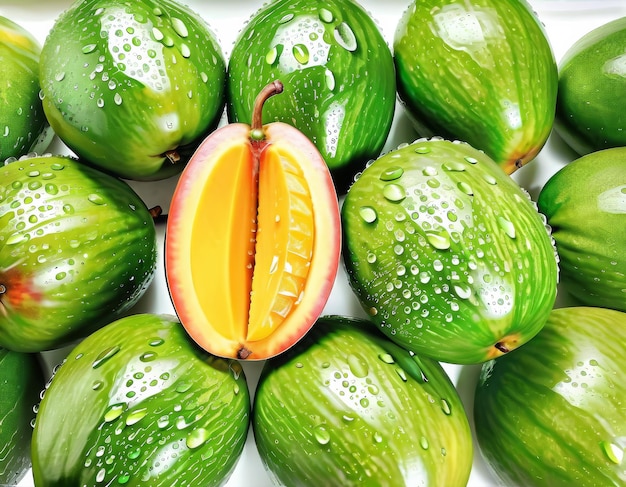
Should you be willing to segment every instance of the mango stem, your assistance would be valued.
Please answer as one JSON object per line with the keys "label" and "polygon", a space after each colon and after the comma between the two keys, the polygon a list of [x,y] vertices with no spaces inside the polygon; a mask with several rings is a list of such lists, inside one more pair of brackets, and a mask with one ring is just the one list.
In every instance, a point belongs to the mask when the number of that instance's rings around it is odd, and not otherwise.
{"label": "mango stem", "polygon": [[262,128],[263,127],[262,120],[262,110],[265,103],[270,97],[283,92],[284,86],[280,80],[274,80],[265,86],[256,97],[253,109],[251,129],[250,136],[252,140],[261,141],[265,138]]}

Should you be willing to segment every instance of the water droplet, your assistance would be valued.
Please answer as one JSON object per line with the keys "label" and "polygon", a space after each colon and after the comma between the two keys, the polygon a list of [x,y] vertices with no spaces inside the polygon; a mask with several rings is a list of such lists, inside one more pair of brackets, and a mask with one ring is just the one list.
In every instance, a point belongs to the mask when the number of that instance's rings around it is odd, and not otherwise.
{"label": "water droplet", "polygon": [[515,227],[512,222],[505,218],[501,216],[498,216],[497,219],[498,226],[511,238],[515,238],[516,234]]}
{"label": "water droplet", "polygon": [[101,205],[105,204],[105,200],[102,196],[98,194],[93,193],[89,195],[88,196],[88,200],[92,203],[97,205]]}
{"label": "water droplet", "polygon": [[436,168],[432,166],[427,166],[422,170],[422,174],[425,176],[428,176],[433,177],[438,175],[438,172]]}
{"label": "water droplet", "polygon": [[453,287],[455,292],[459,298],[464,299],[468,299],[472,296],[472,291],[469,285],[465,284],[455,284]]}
{"label": "water droplet", "polygon": [[138,447],[128,452],[127,457],[132,460],[134,460],[138,458],[141,454],[141,449]]}
{"label": "water droplet", "polygon": [[422,436],[419,441],[420,445],[422,449],[427,450],[429,447],[429,443],[427,439],[423,436]]}
{"label": "water droplet", "polygon": [[147,408],[141,408],[133,411],[127,416],[126,421],[126,425],[130,426],[135,424],[145,417],[148,411]]}
{"label": "water droplet", "polygon": [[124,403],[118,403],[112,405],[106,410],[103,418],[105,422],[111,422],[120,417],[124,411],[126,404]]}
{"label": "water droplet", "polygon": [[148,362],[152,361],[156,359],[157,355],[155,352],[146,352],[140,356],[140,360],[143,362]]}
{"label": "water droplet", "polygon": [[103,365],[107,361],[115,355],[121,350],[119,346],[115,346],[107,349],[100,353],[92,364],[92,368],[96,369]]}
{"label": "water droplet", "polygon": [[185,58],[189,58],[191,55],[191,50],[187,44],[183,43],[178,47],[181,53],[181,55]]}
{"label": "water droplet", "polygon": [[378,358],[385,363],[390,364],[396,363],[392,355],[387,353],[386,353],[378,355]]}
{"label": "water droplet", "polygon": [[308,63],[309,59],[309,52],[307,47],[303,44],[297,44],[293,46],[293,55],[297,62],[304,65]]}
{"label": "water droplet", "polygon": [[357,356],[352,354],[350,354],[347,358],[348,365],[351,371],[356,377],[363,378],[368,375],[369,369],[367,363]]}
{"label": "water droplet", "polygon": [[449,415],[451,414],[451,408],[449,403],[446,399],[442,399],[441,402],[441,407],[444,414]]}
{"label": "water droplet", "polygon": [[209,433],[206,429],[202,428],[197,428],[190,432],[186,439],[186,444],[189,449],[194,449],[199,447],[207,441],[209,437]]}
{"label": "water droplet", "polygon": [[184,38],[188,37],[189,33],[187,27],[181,19],[173,17],[171,19],[171,24],[174,30],[180,37]]}
{"label": "water droplet", "polygon": [[325,80],[327,88],[331,91],[333,91],[336,85],[335,77],[332,71],[326,68],[325,73]]}
{"label": "water droplet", "polygon": [[101,389],[103,385],[103,382],[99,380],[95,380],[92,385],[92,389],[95,391]]}
{"label": "water droplet", "polygon": [[372,223],[376,221],[377,217],[377,213],[375,209],[369,206],[365,206],[360,208],[359,213],[362,219],[367,223]]}
{"label": "water droplet", "polygon": [[322,22],[327,23],[331,23],[334,19],[333,13],[329,10],[323,7],[319,9],[319,17]]}
{"label": "water droplet", "polygon": [[392,202],[399,202],[405,199],[406,197],[405,189],[401,186],[397,184],[393,183],[388,183],[383,189],[383,194],[386,199]]}
{"label": "water droplet", "polygon": [[334,33],[334,37],[337,43],[342,47],[347,50],[351,52],[355,51],[357,48],[357,42],[356,37],[349,25],[344,22],[342,22],[335,28]]}
{"label": "water droplet", "polygon": [[179,393],[184,393],[188,391],[192,388],[193,384],[191,381],[182,381],[178,383],[177,384],[175,390]]}
{"label": "water droplet", "polygon": [[102,468],[97,472],[96,477],[96,482],[100,482],[99,483],[104,481],[106,474],[106,469],[104,468]]}
{"label": "water droplet", "polygon": [[326,428],[322,425],[319,425],[314,428],[314,432],[313,433],[316,440],[320,445],[325,445],[329,443],[331,438],[330,434]]}
{"label": "water droplet", "polygon": [[470,196],[473,196],[473,191],[472,187],[468,184],[464,182],[459,182],[457,186],[459,190],[466,194]]}
{"label": "water droplet", "polygon": [[398,166],[394,166],[386,169],[381,173],[380,178],[383,181],[392,181],[400,178],[404,174],[404,169]]}
{"label": "water droplet", "polygon": [[59,82],[63,80],[65,77],[65,72],[58,72],[55,76],[55,80]]}
{"label": "water droplet", "polygon": [[359,404],[364,408],[368,408],[369,406],[369,399],[367,398],[362,398],[359,400]]}
{"label": "water droplet", "polygon": [[84,46],[83,45],[82,51],[83,53],[88,54],[94,52],[97,46],[95,45],[97,44],[89,44]]}
{"label": "water droplet", "polygon": [[270,65],[274,65],[278,60],[284,48],[285,47],[281,44],[277,44],[270,49],[266,55],[265,58],[266,63]]}
{"label": "water droplet", "polygon": [[25,234],[19,233],[14,233],[6,239],[5,244],[8,245],[13,245],[21,243],[27,240],[29,240],[28,239]]}
{"label": "water droplet", "polygon": [[436,233],[430,232],[426,233],[426,237],[429,243],[435,248],[439,250],[446,250],[450,248],[451,244],[450,239],[448,235],[444,233]]}
{"label": "water droplet", "polygon": [[611,442],[607,441],[602,441],[600,444],[604,452],[610,461],[618,465],[622,463],[624,456],[624,450],[619,446]]}
{"label": "water droplet", "polygon": [[497,181],[495,177],[489,174],[483,174],[483,178],[488,184],[492,185],[496,185],[497,183]]}
{"label": "water droplet", "polygon": [[443,168],[448,171],[455,172],[462,172],[466,170],[466,166],[462,163],[454,161],[450,161],[452,162],[447,162],[443,164]]}
{"label": "water droplet", "polygon": [[156,347],[164,344],[165,343],[164,339],[157,337],[158,338],[151,339],[149,342],[149,346]]}
{"label": "water droplet", "polygon": [[114,103],[119,106],[120,105],[122,104],[123,100],[120,94],[121,93],[115,93],[114,98]]}
{"label": "water droplet", "polygon": [[293,13],[289,13],[285,15],[277,22],[280,24],[284,24],[290,22],[295,16]]}
{"label": "water droplet", "polygon": [[375,443],[382,443],[383,439],[382,435],[378,432],[375,432],[373,435],[373,439]]}

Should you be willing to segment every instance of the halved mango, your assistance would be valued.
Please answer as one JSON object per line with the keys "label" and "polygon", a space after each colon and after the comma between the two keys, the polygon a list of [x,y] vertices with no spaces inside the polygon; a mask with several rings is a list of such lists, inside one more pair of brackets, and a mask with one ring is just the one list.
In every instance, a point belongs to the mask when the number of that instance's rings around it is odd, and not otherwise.
{"label": "halved mango", "polygon": [[255,140],[253,126],[237,123],[222,127],[209,136],[200,146],[183,172],[171,202],[166,235],[165,256],[166,278],[173,304],[181,322],[191,337],[204,349],[218,356],[252,360],[272,357],[292,346],[307,332],[322,312],[334,284],[340,257],[340,221],[337,197],[328,168],[314,145],[295,128],[283,123],[272,123],[262,127],[262,140]]}

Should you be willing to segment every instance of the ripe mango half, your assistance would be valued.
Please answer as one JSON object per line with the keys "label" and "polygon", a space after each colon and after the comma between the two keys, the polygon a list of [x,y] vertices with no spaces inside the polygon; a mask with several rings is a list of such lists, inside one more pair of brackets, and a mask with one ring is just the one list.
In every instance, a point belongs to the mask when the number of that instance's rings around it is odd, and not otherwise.
{"label": "ripe mango half", "polygon": [[167,227],[165,253],[166,278],[176,313],[189,333],[203,348],[218,356],[253,360],[271,357],[290,347],[306,333],[321,313],[333,286],[340,257],[340,219],[337,197],[329,170],[320,154],[310,140],[292,126],[278,122],[261,127],[260,112],[256,111],[253,126],[239,123],[225,126],[214,132],[201,144],[181,176],[172,199]]}

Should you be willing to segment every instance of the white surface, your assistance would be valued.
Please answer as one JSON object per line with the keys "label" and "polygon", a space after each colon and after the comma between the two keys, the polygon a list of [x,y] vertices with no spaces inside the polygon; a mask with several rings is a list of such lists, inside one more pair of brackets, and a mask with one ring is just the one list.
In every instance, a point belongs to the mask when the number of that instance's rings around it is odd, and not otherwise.
{"label": "white surface", "polygon": [[[570,45],[586,32],[611,20],[626,15],[626,0],[587,1],[575,0],[530,0],[531,4],[546,27],[557,61],[561,58]],[[262,4],[262,0],[238,0],[234,3],[205,0],[187,0],[186,3],[205,18],[217,35],[227,57],[241,27]],[[43,43],[57,16],[71,4],[71,0],[0,0],[0,14],[24,26]],[[536,159],[513,176],[535,198],[549,176],[576,157],[554,134]],[[268,487],[272,484],[259,459],[251,433],[238,465],[226,487]],[[361,0],[361,4],[372,14],[387,39],[391,43],[396,24],[408,4],[409,0]],[[362,312],[347,283],[342,267],[324,313],[363,316]],[[173,313],[160,259],[157,279],[133,312]],[[471,402],[479,366],[444,366],[455,383],[471,417]],[[157,183],[131,183],[149,206],[160,205],[167,210],[169,199],[176,182],[175,178]],[[385,151],[395,148],[401,143],[412,141],[415,137],[402,111],[399,107]],[[497,484],[484,467],[476,448],[474,466],[468,486],[473,487],[490,487]],[[262,364],[246,363],[244,366],[252,395]],[[67,350],[44,354],[45,362],[49,367],[59,362]],[[57,139],[48,151],[55,153],[70,153]],[[34,485],[30,475],[20,483],[19,487],[30,487]],[[159,226],[159,244],[162,252],[164,225]],[[559,296],[559,305],[565,304],[564,297]]]}

